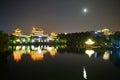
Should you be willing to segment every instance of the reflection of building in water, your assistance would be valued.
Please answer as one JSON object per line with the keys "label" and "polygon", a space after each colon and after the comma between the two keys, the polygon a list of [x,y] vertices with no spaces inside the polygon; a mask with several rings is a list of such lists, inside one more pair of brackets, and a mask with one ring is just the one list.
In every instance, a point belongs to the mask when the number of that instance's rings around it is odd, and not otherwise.
{"label": "reflection of building in water", "polygon": [[16,46],[15,50],[16,49],[17,50],[13,51],[13,56],[15,61],[18,62],[22,59],[22,55],[28,53],[26,52],[30,52],[29,46],[28,45],[26,49],[26,46]]}
{"label": "reflection of building in water", "polygon": [[49,51],[51,56],[55,56],[57,52],[57,49],[53,47],[48,47],[48,49],[47,47],[48,53]]}
{"label": "reflection of building in water", "polygon": [[41,52],[40,54],[39,51],[31,51],[30,55],[32,60],[36,61],[41,60],[43,60],[44,56],[44,53]]}
{"label": "reflection of building in water", "polygon": [[44,51],[40,49],[42,48],[40,46],[36,47],[32,45],[31,49],[32,47],[32,51],[30,53],[31,59],[35,61],[42,60],[43,60],[44,56]]}
{"label": "reflection of building in water", "polygon": [[[54,47],[44,46],[38,46],[36,47],[32,45],[33,46],[16,46],[14,51],[13,52],[13,57],[16,62],[18,62],[22,59],[22,55],[26,54],[30,54],[32,60],[36,61],[41,60],[45,59],[44,58],[44,54],[48,52],[49,52],[51,56],[55,56],[57,52],[57,51]],[[30,51],[30,49],[31,49],[31,50]]]}
{"label": "reflection of building in water", "polygon": [[16,62],[19,62],[21,60],[22,56],[22,52],[20,51],[14,51],[13,53],[13,57]]}
{"label": "reflection of building in water", "polygon": [[90,57],[94,54],[94,50],[86,50],[85,53]]}
{"label": "reflection of building in water", "polygon": [[105,51],[104,55],[103,56],[104,61],[105,60],[109,60],[110,58],[110,52],[109,51]]}

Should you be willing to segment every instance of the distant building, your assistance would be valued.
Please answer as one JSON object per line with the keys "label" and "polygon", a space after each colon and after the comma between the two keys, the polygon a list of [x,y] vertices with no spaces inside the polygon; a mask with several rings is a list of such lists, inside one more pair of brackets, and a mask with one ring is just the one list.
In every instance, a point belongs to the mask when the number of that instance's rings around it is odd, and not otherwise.
{"label": "distant building", "polygon": [[18,28],[16,28],[14,32],[12,34],[16,36],[22,35],[22,30]]}
{"label": "distant building", "polygon": [[54,39],[55,37],[56,39],[57,35],[55,32],[51,32],[50,37]]}
{"label": "distant building", "polygon": [[32,31],[32,35],[43,35],[44,31],[44,30],[38,27],[33,27]]}
{"label": "distant building", "polygon": [[102,29],[101,33],[102,31],[104,35],[112,35],[113,33],[108,29]]}
{"label": "distant building", "polygon": [[[52,32],[50,36],[47,35],[49,34],[44,34],[44,30],[38,27],[33,27],[32,31],[30,35],[26,35],[22,34],[22,30],[18,28],[16,29],[15,30],[12,34],[15,36],[14,41],[14,42],[11,43],[20,44],[32,43],[32,44],[37,42],[37,43],[41,42],[45,43],[46,41],[46,43],[52,41],[50,40],[54,40],[55,37],[56,39],[57,34]],[[10,38],[12,39],[14,38]],[[14,40],[12,40],[10,40],[12,41]]]}
{"label": "distant building", "polygon": [[51,32],[51,36],[57,37],[56,36],[58,35],[54,32]]}

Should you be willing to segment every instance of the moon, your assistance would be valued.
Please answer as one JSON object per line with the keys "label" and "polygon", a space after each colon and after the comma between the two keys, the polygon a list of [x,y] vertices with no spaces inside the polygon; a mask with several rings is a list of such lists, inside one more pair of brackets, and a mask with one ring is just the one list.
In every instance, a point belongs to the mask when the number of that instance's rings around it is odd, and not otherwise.
{"label": "moon", "polygon": [[87,8],[84,8],[83,11],[85,13],[87,13],[88,9],[87,11]]}

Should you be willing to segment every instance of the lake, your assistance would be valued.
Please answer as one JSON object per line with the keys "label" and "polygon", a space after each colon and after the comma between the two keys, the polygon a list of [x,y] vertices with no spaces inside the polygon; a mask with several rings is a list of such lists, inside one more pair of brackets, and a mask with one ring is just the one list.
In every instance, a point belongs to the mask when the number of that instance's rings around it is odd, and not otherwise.
{"label": "lake", "polygon": [[61,46],[52,46],[46,45],[36,46],[32,45],[30,46],[10,46],[10,49],[14,51],[6,58],[1,60],[0,61],[0,71],[1,75],[0,80],[119,80],[120,78],[120,49],[83,49],[71,47]]}

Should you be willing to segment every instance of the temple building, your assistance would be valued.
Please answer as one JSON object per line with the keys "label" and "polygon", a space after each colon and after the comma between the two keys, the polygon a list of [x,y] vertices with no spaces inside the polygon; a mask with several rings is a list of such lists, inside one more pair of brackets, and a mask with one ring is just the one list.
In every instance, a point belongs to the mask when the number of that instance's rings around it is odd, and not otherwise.
{"label": "temple building", "polygon": [[56,36],[58,35],[54,32],[51,32],[50,36],[54,38],[58,37]]}
{"label": "temple building", "polygon": [[[11,34],[15,36],[14,39],[15,40],[10,40],[13,42],[11,43],[18,44],[27,44],[27,43],[31,44],[35,44],[38,43],[36,44],[43,43],[47,43],[51,41],[52,39],[53,41],[55,37],[56,39],[57,34],[53,33],[52,32],[50,36],[47,35],[49,34],[44,34],[44,30],[38,27],[33,27],[31,34],[26,35],[22,34],[22,30],[18,28],[16,29],[15,30],[15,31]],[[12,39],[14,38],[10,38]]]}
{"label": "temple building", "polygon": [[22,30],[18,28],[16,28],[14,32],[12,34],[16,36],[22,35]]}
{"label": "temple building", "polygon": [[44,30],[38,27],[33,27],[32,31],[32,35],[43,35],[44,31]]}
{"label": "temple building", "polygon": [[102,29],[101,33],[102,31],[104,35],[112,35],[113,33],[108,29]]}

